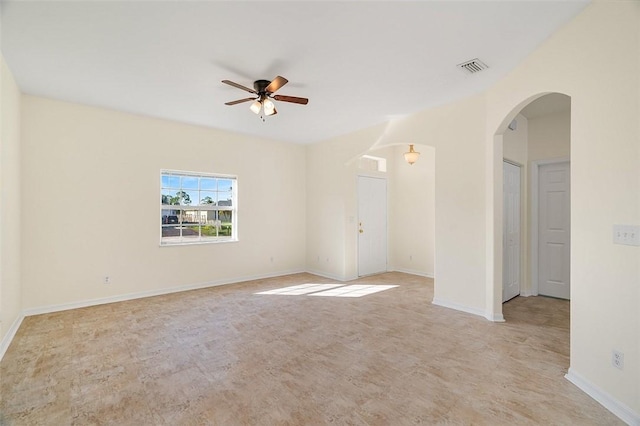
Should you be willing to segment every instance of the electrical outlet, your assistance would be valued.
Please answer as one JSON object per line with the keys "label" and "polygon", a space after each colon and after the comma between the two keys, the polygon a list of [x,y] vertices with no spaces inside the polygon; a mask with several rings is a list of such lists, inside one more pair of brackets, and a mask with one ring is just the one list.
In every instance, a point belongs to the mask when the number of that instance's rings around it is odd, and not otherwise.
{"label": "electrical outlet", "polygon": [[109,284],[110,282],[110,277],[108,276],[104,276],[104,282],[105,284]]}
{"label": "electrical outlet", "polygon": [[617,368],[621,370],[623,370],[624,366],[624,354],[621,352],[614,349],[613,351],[612,349],[612,365]]}
{"label": "electrical outlet", "polygon": [[631,225],[613,225],[613,243],[618,244],[636,246],[640,246],[640,227]]}

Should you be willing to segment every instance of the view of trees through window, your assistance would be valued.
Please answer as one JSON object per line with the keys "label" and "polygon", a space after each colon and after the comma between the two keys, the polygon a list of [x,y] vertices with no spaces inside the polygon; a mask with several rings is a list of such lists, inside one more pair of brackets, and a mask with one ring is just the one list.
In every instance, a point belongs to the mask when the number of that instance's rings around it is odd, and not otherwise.
{"label": "view of trees through window", "polygon": [[161,243],[165,244],[232,240],[236,239],[236,178],[232,177],[198,173],[161,171]]}

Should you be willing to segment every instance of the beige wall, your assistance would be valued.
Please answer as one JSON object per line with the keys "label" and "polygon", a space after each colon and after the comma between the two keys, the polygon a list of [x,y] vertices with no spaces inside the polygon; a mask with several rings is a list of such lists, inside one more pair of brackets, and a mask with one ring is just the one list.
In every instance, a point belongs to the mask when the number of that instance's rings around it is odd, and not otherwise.
{"label": "beige wall", "polygon": [[[388,127],[382,126],[309,146],[307,158],[307,269],[312,272],[342,280],[349,280],[358,277],[357,225],[358,221],[357,200],[357,176],[361,174],[383,177],[388,181],[388,270],[396,270],[428,276],[434,275],[434,223],[435,219],[434,194],[435,157],[433,147],[422,145],[415,146],[422,154],[417,164],[410,166],[404,161],[403,154],[409,145],[389,146],[373,146]],[[364,154],[384,158],[387,162],[387,172],[379,173],[359,169],[357,159]]]}
{"label": "beige wall", "polygon": [[[638,304],[640,288],[640,261],[637,247],[612,245],[612,224],[640,224],[640,158],[637,119],[640,114],[638,99],[640,2],[594,2],[579,16],[544,43],[515,70],[485,93],[413,115],[400,120],[310,147],[308,158],[312,165],[307,173],[311,180],[320,169],[346,171],[334,183],[344,182],[342,187],[331,192],[333,204],[307,212],[320,217],[325,212],[342,221],[351,215],[355,192],[352,175],[343,168],[348,155],[337,156],[332,150],[355,154],[367,152],[367,141],[373,147],[403,144],[407,141],[435,147],[437,154],[435,165],[435,303],[483,315],[498,320],[502,317],[502,169],[504,134],[508,124],[524,106],[546,93],[558,92],[571,96],[572,226],[571,379],[597,394],[604,395],[625,413],[640,413],[640,324]],[[338,235],[344,243],[331,241],[334,236],[308,229],[308,251],[318,247],[352,248],[350,232]],[[622,351],[630,362],[623,372],[611,367],[611,352],[614,348]],[[532,158],[561,155],[560,145],[533,148]],[[316,196],[317,186],[307,186],[309,200]],[[348,249],[344,254],[346,270],[352,254]],[[547,132],[551,127],[541,126],[534,131]]]}
{"label": "beige wall", "polygon": [[[628,124],[637,122],[640,112],[638,101],[639,50],[640,2],[594,2],[583,13],[549,39],[514,71],[488,92],[487,150],[499,152],[499,145],[494,146],[493,134],[502,132],[510,120],[528,100],[547,92],[559,92],[571,96],[571,232],[572,242],[571,358],[570,377],[608,395],[636,413],[640,413],[640,339],[638,297],[640,290],[640,267],[638,248],[612,244],[612,226],[617,223],[640,224],[639,179],[640,162],[638,126]],[[621,371],[611,367],[611,349],[620,350],[633,361]],[[496,218],[501,215],[501,203],[496,196],[492,202]],[[488,226],[489,235],[499,242],[500,233]],[[488,175],[493,174],[495,164],[488,162]],[[493,190],[496,194],[502,183],[496,179]],[[497,269],[495,277],[498,282],[499,273]]]}
{"label": "beige wall", "polygon": [[435,148],[424,145],[416,145],[415,150],[422,153],[415,164],[409,165],[404,159],[403,153],[408,151],[408,144],[391,147],[391,156],[388,161],[393,167],[390,176],[389,219],[389,270],[396,270],[430,277],[434,277],[435,239]]}
{"label": "beige wall", "polygon": [[[307,205],[306,212],[307,230],[306,234],[307,240],[307,269],[311,272],[341,280],[349,280],[357,277],[357,189],[358,157],[367,153],[380,134],[384,132],[385,126],[379,126],[308,146],[307,151],[307,189],[306,193]],[[371,155],[380,155],[377,151]]]}
{"label": "beige wall", "polygon": [[[20,275],[21,255],[20,249],[21,243],[20,227],[21,221],[20,136],[20,93],[11,73],[5,62],[4,58],[0,56],[0,343],[7,336],[10,331],[14,332],[21,313],[21,279]],[[4,352],[4,345],[0,344],[0,358]]]}
{"label": "beige wall", "polygon": [[[435,147],[438,159],[435,163],[435,206],[434,234],[435,246],[434,273],[437,281],[436,298],[443,305],[451,304],[484,315],[484,229],[485,213],[483,204],[484,168],[482,161],[484,150],[481,136],[484,132],[484,97],[476,96],[465,100],[379,126],[309,146],[307,153],[307,224],[307,267],[310,271],[341,279],[354,279],[357,275],[357,223],[349,218],[357,218],[356,163],[358,156],[371,152],[373,156],[381,148],[396,145],[406,146],[405,141]],[[329,233],[315,223],[338,224],[334,232]],[[457,282],[470,283],[469,288],[461,290]],[[392,241],[396,249],[402,245]]]}
{"label": "beige wall", "polygon": [[503,141],[503,156],[504,158],[520,165],[526,166],[528,161],[529,137],[529,132],[530,128],[528,119],[519,113],[516,117],[517,124],[515,130],[510,130],[505,131]]}
{"label": "beige wall", "polygon": [[[305,270],[305,146],[274,142],[230,133],[24,95],[22,104],[23,194],[23,230],[22,248],[23,308],[29,310],[125,295],[166,291],[177,287],[226,282]],[[159,247],[159,175],[161,168],[238,175],[238,243]],[[105,275],[110,276],[111,284],[102,283]],[[148,216],[153,210],[158,210],[158,216]]]}
{"label": "beige wall", "polygon": [[435,148],[437,159],[435,163],[435,215],[434,226],[435,240],[434,273],[435,279],[434,302],[481,315],[485,315],[485,222],[486,218],[484,189],[486,180],[484,165],[485,149],[482,137],[485,130],[486,103],[484,95],[478,95],[450,104],[424,111],[393,123],[376,139],[378,146],[403,144],[407,141]]}
{"label": "beige wall", "polygon": [[[539,47],[517,68],[487,92],[305,148],[195,127],[26,96],[22,102],[22,194],[22,260],[23,308],[34,308],[209,282],[219,282],[305,269],[346,280],[357,276],[357,206],[356,181],[358,156],[378,148],[413,143],[435,147],[435,303],[498,319],[501,315],[502,162],[505,127],[528,102],[545,93],[558,92],[571,96],[572,226],[571,377],[638,415],[640,408],[640,249],[612,244],[612,224],[640,224],[640,126],[636,124],[640,115],[640,2],[596,2]],[[143,212],[158,208],[158,171],[163,168],[230,173],[239,175],[240,201],[240,243],[203,246],[158,247],[158,222],[151,220],[132,221],[131,204]],[[625,370],[611,367],[611,349],[625,352]],[[113,284],[103,285],[102,276],[111,275]],[[529,161],[540,154],[528,152]],[[406,249],[400,241],[393,246]]]}
{"label": "beige wall", "polygon": [[571,116],[570,118],[571,110],[566,111],[558,112],[544,115],[533,118],[528,121],[528,127],[529,131],[528,160],[533,161],[556,158],[570,158]]}

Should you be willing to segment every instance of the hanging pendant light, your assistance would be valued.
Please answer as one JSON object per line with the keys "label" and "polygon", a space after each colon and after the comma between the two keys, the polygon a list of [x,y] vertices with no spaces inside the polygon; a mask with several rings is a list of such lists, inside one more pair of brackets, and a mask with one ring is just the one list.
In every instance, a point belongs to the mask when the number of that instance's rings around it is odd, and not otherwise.
{"label": "hanging pendant light", "polygon": [[405,153],[404,152],[404,157],[407,162],[411,165],[413,165],[417,160],[420,154],[420,153],[414,150],[414,145],[410,143],[409,147],[409,151]]}

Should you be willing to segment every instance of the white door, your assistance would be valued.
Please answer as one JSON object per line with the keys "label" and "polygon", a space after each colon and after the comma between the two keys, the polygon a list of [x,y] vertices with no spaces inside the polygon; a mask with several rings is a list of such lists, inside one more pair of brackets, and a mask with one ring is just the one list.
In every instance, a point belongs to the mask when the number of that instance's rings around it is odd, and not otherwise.
{"label": "white door", "polygon": [[386,179],[358,176],[358,275],[362,276],[385,272],[387,267],[387,184]]}
{"label": "white door", "polygon": [[521,168],[518,166],[505,162],[503,164],[503,303],[521,294],[520,293],[520,283],[521,267],[520,263],[521,255],[521,219]]}
{"label": "white door", "polygon": [[566,299],[570,299],[570,166],[568,162],[541,165],[539,169],[538,256],[538,294]]}

